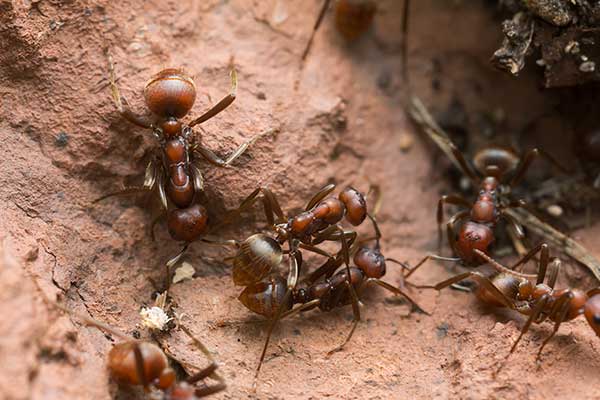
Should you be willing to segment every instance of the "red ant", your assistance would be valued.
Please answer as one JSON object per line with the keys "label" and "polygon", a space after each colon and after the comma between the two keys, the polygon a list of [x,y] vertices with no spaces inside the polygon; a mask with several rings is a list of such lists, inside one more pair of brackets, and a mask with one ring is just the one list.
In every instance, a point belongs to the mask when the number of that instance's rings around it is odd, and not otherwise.
{"label": "red ant", "polygon": [[[471,203],[462,196],[455,194],[442,196],[438,202],[437,212],[438,234],[438,251],[441,250],[442,234],[442,225],[444,218],[443,204],[453,204],[468,208],[453,215],[447,223],[447,234],[450,246],[460,261],[467,266],[477,266],[483,262],[475,250],[486,253],[495,240],[495,234],[494,229],[501,218],[505,218],[520,240],[524,238],[523,228],[518,221],[505,212],[506,208],[525,207],[524,200],[514,201],[510,199],[511,188],[519,184],[524,177],[533,160],[539,156],[543,156],[553,164],[563,169],[550,155],[536,148],[529,151],[521,158],[509,149],[497,146],[491,146],[483,149],[476,153],[473,162],[475,168],[471,167],[453,143],[449,142],[449,146],[462,171],[470,180],[473,186],[479,189],[475,202]],[[461,221],[463,222],[456,235],[455,226]],[[541,245],[535,248],[535,253],[541,249]]]}
{"label": "red ant", "polygon": [[[432,288],[439,290],[459,282],[465,279],[472,279],[477,281],[479,288],[476,294],[480,301],[493,306],[510,308],[529,317],[524,325],[518,338],[512,346],[509,355],[513,353],[524,334],[528,331],[532,323],[540,323],[549,318],[554,324],[554,328],[551,334],[545,339],[538,352],[537,356],[538,360],[544,347],[556,333],[563,322],[572,320],[583,314],[596,334],[600,337],[600,286],[585,293],[577,289],[554,289],[560,266],[560,259],[554,259],[546,285],[544,285],[549,259],[546,245],[545,250],[540,258],[538,271],[536,275],[517,273],[514,269],[524,261],[518,262],[510,268],[503,266],[482,251],[475,248],[474,252],[483,260],[491,264],[498,272],[490,278],[485,276],[480,271],[471,271],[463,273],[441,282],[434,286],[419,286],[423,288]],[[536,285],[532,283],[528,278],[536,278]]]}
{"label": "red ant", "polygon": [[[335,24],[338,32],[348,41],[353,41],[366,32],[370,27],[377,8],[375,0],[336,0],[334,9],[335,13]],[[304,51],[302,55],[302,60],[306,59],[311,47],[315,35],[323,20],[325,13],[329,7],[331,0],[325,0],[322,7]]]}
{"label": "red ant", "polygon": [[[254,191],[240,206],[240,210],[249,207],[261,193],[267,220],[277,234],[275,239],[263,234],[254,234],[238,245],[239,249],[233,261],[233,275],[235,284],[247,286],[238,299],[250,310],[271,319],[271,323],[257,370],[257,375],[262,365],[274,326],[281,318],[318,307],[324,312],[343,305],[352,304],[354,316],[352,329],[343,344],[329,353],[340,350],[351,338],[360,319],[359,299],[363,289],[371,283],[377,284],[408,299],[416,310],[426,313],[401,288],[397,288],[381,280],[386,271],[385,259],[380,251],[379,241],[381,234],[374,217],[368,213],[364,195],[352,188],[345,188],[337,198],[327,197],[336,187],[332,184],[322,189],[311,199],[303,212],[293,217],[285,218],[276,198],[269,189],[261,188]],[[368,216],[374,227],[376,244],[374,248],[362,248],[355,253],[357,234],[354,230],[344,230],[337,224],[345,217],[354,226],[360,225]],[[302,263],[301,248],[328,257],[325,263],[298,284],[298,279]],[[282,263],[284,251],[281,246],[288,241],[289,274],[287,281],[277,275],[264,279]],[[341,248],[335,256],[315,246],[327,240],[341,241]],[[350,268],[350,258],[353,253],[355,266]],[[407,268],[405,264],[393,259],[387,259]],[[302,304],[294,309],[293,304]]]}
{"label": "red ant", "polygon": [[[182,123],[181,119],[191,110],[196,98],[196,89],[193,79],[180,69],[165,69],[156,74],[146,83],[144,91],[145,104],[155,116],[154,121],[137,114],[131,110],[127,101],[120,93],[116,83],[112,59],[109,55],[110,83],[113,99],[122,117],[134,125],[151,130],[159,141],[161,150],[147,165],[143,187],[131,187],[119,192],[106,195],[96,201],[118,194],[157,191],[163,208],[167,215],[168,231],[173,239],[185,243],[180,253],[169,261],[167,265],[173,265],[183,255],[190,243],[200,238],[207,230],[208,215],[205,207],[194,202],[197,194],[204,189],[204,181],[199,163],[201,158],[218,167],[226,167],[243,154],[252,143],[269,132],[258,135],[242,144],[225,161],[200,143],[200,138],[194,135],[192,128],[208,120],[227,108],[236,99],[237,77],[235,70],[231,72],[232,87],[230,93],[202,115],[187,123]],[[152,224],[151,232],[158,218]],[[170,208],[169,203],[175,206]]]}
{"label": "red ant", "polygon": [[[195,400],[224,390],[226,386],[221,377],[216,373],[217,365],[214,361],[209,366],[190,376],[186,380],[178,382],[175,371],[169,366],[168,357],[158,346],[150,342],[133,339],[114,328],[106,324],[70,310],[59,304],[52,303],[53,306],[74,316],[86,325],[91,326],[118,337],[124,341],[114,345],[108,354],[107,367],[113,379],[121,385],[142,386],[146,392],[158,390],[161,394],[160,400]],[[191,334],[187,328],[181,328],[212,361],[209,351]],[[204,384],[196,387],[197,383],[209,377],[218,380],[218,384],[211,386]]]}

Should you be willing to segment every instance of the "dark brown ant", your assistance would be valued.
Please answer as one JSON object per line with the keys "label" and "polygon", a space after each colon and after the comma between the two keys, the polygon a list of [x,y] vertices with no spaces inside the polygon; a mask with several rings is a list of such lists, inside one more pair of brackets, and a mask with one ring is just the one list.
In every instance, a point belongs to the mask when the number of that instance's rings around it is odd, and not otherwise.
{"label": "dark brown ant", "polygon": [[[439,290],[460,282],[465,279],[473,279],[480,285],[476,294],[480,301],[492,306],[510,308],[529,317],[524,325],[518,338],[512,346],[509,355],[513,353],[524,334],[528,331],[532,323],[540,323],[548,319],[554,323],[554,328],[552,332],[543,342],[536,356],[539,360],[544,347],[556,333],[563,322],[572,320],[583,314],[596,334],[600,337],[600,287],[591,290],[586,293],[577,289],[554,289],[560,266],[560,259],[555,259],[552,263],[547,282],[544,285],[549,259],[547,255],[541,257],[537,274],[533,275],[519,273],[514,270],[522,260],[510,268],[501,265],[482,251],[475,249],[474,251],[480,258],[494,267],[497,273],[490,278],[477,271],[471,271],[463,273],[441,282],[434,286],[419,286],[423,288],[432,288]],[[529,279],[536,279],[535,286]]]}
{"label": "dark brown ant", "polygon": [[[386,271],[385,260],[379,249],[380,232],[374,216],[368,213],[366,201],[361,193],[350,187],[342,191],[337,198],[327,196],[336,188],[332,183],[320,190],[309,202],[304,212],[286,219],[274,194],[267,188],[257,188],[240,206],[240,210],[248,208],[261,194],[266,217],[277,236],[273,238],[264,234],[254,234],[238,245],[239,249],[233,261],[233,275],[235,283],[246,287],[238,299],[250,310],[272,320],[257,369],[257,375],[262,365],[274,326],[283,317],[318,307],[324,312],[343,305],[352,304],[354,316],[352,328],[344,343],[333,351],[340,350],[350,339],[360,319],[359,295],[365,287],[372,283],[377,284],[408,299],[416,310],[424,312],[401,288],[397,288],[381,280]],[[353,226],[359,226],[367,217],[373,222],[376,244],[374,248],[363,247],[355,253],[357,232],[353,230],[345,230],[337,224],[345,217]],[[298,284],[303,259],[301,250],[307,250],[328,257],[327,261]],[[334,256],[316,246],[326,240],[339,241],[342,247]],[[287,281],[277,274],[267,277],[282,264],[284,253],[288,254],[289,270]],[[353,253],[355,267],[350,267],[350,258]],[[405,264],[393,259],[388,260],[408,268]],[[287,241],[289,249],[285,251],[281,248]],[[293,304],[302,304],[293,309]]]}
{"label": "dark brown ant", "polygon": [[[377,9],[376,2],[372,0],[336,0],[334,5],[335,23],[337,31],[348,41],[353,41],[357,39],[369,29],[371,25]],[[322,22],[326,12],[332,0],[325,0],[321,9],[302,56],[302,60],[305,60],[309,52],[316,33]]]}
{"label": "dark brown ant", "polygon": [[[216,373],[217,365],[213,360],[208,351],[191,333],[186,327],[182,329],[212,362],[209,366],[190,376],[186,380],[178,382],[175,371],[169,365],[168,356],[156,345],[150,342],[133,339],[114,328],[106,324],[70,310],[60,304],[52,303],[53,306],[72,315],[88,326],[91,326],[118,337],[123,341],[114,345],[108,354],[107,367],[112,378],[120,385],[142,386],[146,392],[158,390],[161,394],[160,400],[195,400],[224,390],[226,386],[221,377]],[[209,377],[215,379],[219,382],[212,386],[203,384],[197,387],[197,383]]]}
{"label": "dark brown ant", "polygon": [[[239,297],[240,301],[250,310],[269,319],[274,319],[281,308],[285,312],[278,318],[280,319],[319,307],[321,311],[327,312],[339,307],[351,304],[353,308],[354,318],[352,327],[348,335],[342,344],[329,352],[329,355],[341,350],[350,340],[361,318],[359,305],[362,293],[369,284],[376,284],[398,295],[405,297],[412,305],[415,310],[428,315],[403,289],[403,285],[396,287],[380,279],[386,274],[386,261],[394,262],[408,269],[408,265],[393,259],[386,259],[380,251],[379,238],[374,248],[362,247],[356,251],[349,249],[354,255],[353,259],[354,265],[349,268],[344,267],[344,251],[340,250],[335,258],[329,260],[303,280],[293,289],[291,298],[286,299],[286,280],[276,275],[246,287]],[[294,304],[300,305],[293,309]]]}
{"label": "dark brown ant", "polygon": [[[150,79],[146,84],[144,90],[145,104],[155,117],[151,120],[132,111],[126,99],[120,94],[116,81],[112,59],[109,55],[110,83],[113,99],[121,115],[128,121],[142,128],[151,129],[160,144],[160,151],[147,165],[143,186],[130,188],[103,196],[98,201],[116,194],[158,191],[159,198],[167,217],[168,230],[172,238],[185,244],[181,252],[167,263],[172,265],[182,256],[190,243],[198,239],[207,231],[208,215],[205,207],[195,202],[199,193],[204,189],[204,181],[199,163],[201,158],[218,167],[227,167],[245,152],[252,143],[270,131],[258,135],[242,144],[228,157],[224,160],[202,145],[199,136],[194,135],[192,128],[208,120],[227,108],[236,99],[237,79],[235,68],[231,73],[232,87],[230,93],[202,115],[187,123],[180,121],[192,109],[196,96],[196,89],[193,79],[180,69],[164,69]],[[152,230],[157,219],[152,223]]]}
{"label": "dark brown ant", "polygon": [[[438,234],[438,251],[441,250],[442,234],[442,225],[444,218],[444,204],[451,204],[461,206],[467,209],[454,214],[447,223],[447,234],[450,246],[457,257],[457,261],[461,261],[465,266],[476,266],[484,262],[474,250],[488,253],[490,246],[494,243],[496,234],[494,229],[501,218],[505,219],[520,239],[524,238],[523,228],[518,221],[504,211],[510,208],[525,207],[525,202],[521,200],[517,201],[512,200],[510,196],[510,190],[521,182],[534,159],[540,156],[544,157],[554,165],[564,170],[557,161],[549,155],[536,148],[532,149],[520,158],[510,149],[498,146],[491,146],[483,149],[476,153],[473,160],[474,168],[466,161],[461,153],[451,141],[449,146],[463,173],[470,179],[472,186],[478,188],[478,194],[475,202],[471,203],[459,194],[441,196],[438,202],[437,212]],[[455,226],[462,221],[457,234]],[[541,246],[535,247],[539,251]]]}

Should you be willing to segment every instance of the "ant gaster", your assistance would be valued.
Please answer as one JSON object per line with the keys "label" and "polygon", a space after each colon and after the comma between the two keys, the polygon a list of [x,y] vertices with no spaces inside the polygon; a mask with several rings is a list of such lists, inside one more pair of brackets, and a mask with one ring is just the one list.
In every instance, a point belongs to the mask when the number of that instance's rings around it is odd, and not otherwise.
{"label": "ant gaster", "polygon": [[101,197],[100,200],[115,194],[157,190],[162,206],[166,213],[168,230],[172,238],[185,244],[181,252],[168,263],[172,264],[177,261],[185,251],[190,243],[200,238],[207,230],[208,216],[206,208],[197,203],[197,195],[204,189],[204,181],[199,163],[203,159],[216,166],[225,167],[241,156],[252,143],[268,132],[258,135],[242,144],[224,161],[211,150],[201,144],[198,137],[193,133],[192,128],[208,120],[227,108],[236,99],[237,77],[235,70],[231,72],[232,87],[230,93],[202,115],[187,123],[181,121],[191,110],[196,98],[196,88],[193,79],[180,69],[164,69],[150,79],[145,86],[144,91],[145,104],[155,117],[152,121],[131,111],[127,101],[120,93],[116,84],[112,59],[109,55],[110,73],[110,82],[113,99],[121,115],[130,122],[142,128],[151,129],[160,143],[161,150],[147,165],[143,187],[135,187]]}

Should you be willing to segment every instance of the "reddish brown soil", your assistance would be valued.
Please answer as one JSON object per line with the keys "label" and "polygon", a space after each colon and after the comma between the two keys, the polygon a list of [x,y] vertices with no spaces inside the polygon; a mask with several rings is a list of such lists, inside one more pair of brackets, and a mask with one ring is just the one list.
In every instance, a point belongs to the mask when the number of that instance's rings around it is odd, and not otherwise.
{"label": "reddish brown soil", "polygon": [[[440,192],[448,191],[424,144],[402,112],[403,89],[399,77],[400,1],[382,0],[373,31],[351,48],[334,31],[330,14],[325,21],[302,73],[299,68],[300,55],[321,2],[315,1],[138,1],[24,2],[1,0],[0,5],[0,138],[3,150],[0,159],[0,230],[3,242],[0,263],[0,397],[4,399],[75,399],[142,398],[138,392],[119,391],[108,379],[104,358],[112,342],[99,332],[47,308],[33,282],[48,296],[62,295],[68,306],[130,333],[139,330],[139,307],[151,303],[152,280],[161,281],[164,262],[179,249],[169,238],[164,225],[159,225],[157,243],[146,234],[152,215],[145,203],[127,197],[92,205],[92,200],[124,184],[140,182],[145,159],[156,144],[153,137],[119,119],[108,93],[105,47],[115,55],[120,86],[137,109],[142,107],[140,92],[147,77],[165,66],[182,66],[193,73],[201,94],[192,114],[198,114],[228,90],[228,62],[233,56],[239,72],[239,97],[231,108],[205,125],[204,144],[223,154],[266,128],[280,128],[280,134],[257,142],[233,169],[205,168],[206,198],[215,219],[259,185],[268,185],[280,196],[286,210],[298,209],[325,182],[351,183],[366,191],[370,181],[384,186],[384,204],[380,214],[386,255],[413,263],[435,248],[434,208]],[[363,319],[349,347],[327,359],[325,354],[343,340],[350,326],[350,308],[326,314],[314,312],[283,322],[274,336],[254,398],[532,398],[599,398],[600,343],[582,318],[564,325],[544,352],[542,365],[535,364],[535,353],[551,326],[534,326],[498,377],[492,376],[524,322],[522,317],[479,307],[472,295],[449,290],[439,293],[415,290],[414,295],[432,315],[409,314],[409,306],[376,288],[364,300]],[[456,6],[430,0],[414,2],[410,65],[413,89],[443,110],[452,94],[458,94],[473,109],[503,107],[513,128],[521,127],[530,115],[548,108],[553,95],[538,93],[533,75],[515,81],[492,70],[485,62],[501,38],[490,8],[477,2]],[[254,371],[267,329],[262,323],[220,326],[221,322],[253,319],[236,299],[240,289],[233,286],[223,251],[196,244],[187,258],[197,270],[196,278],[173,286],[172,295],[187,326],[215,353],[229,389],[215,398],[243,398],[250,397]],[[176,329],[160,339],[178,357],[200,366],[207,362]],[[431,264],[414,277],[417,283],[434,283],[450,275],[442,266]],[[244,238],[262,218],[245,217],[238,228],[218,232],[222,237]],[[592,250],[600,245],[599,225],[576,234]],[[578,266],[568,267],[570,281],[579,277],[588,286],[592,282]],[[434,97],[429,86],[435,74],[443,88]],[[387,281],[398,283],[399,271],[390,264]],[[431,57],[442,59],[443,71],[432,71]],[[413,139],[408,151],[401,151],[400,137]]]}

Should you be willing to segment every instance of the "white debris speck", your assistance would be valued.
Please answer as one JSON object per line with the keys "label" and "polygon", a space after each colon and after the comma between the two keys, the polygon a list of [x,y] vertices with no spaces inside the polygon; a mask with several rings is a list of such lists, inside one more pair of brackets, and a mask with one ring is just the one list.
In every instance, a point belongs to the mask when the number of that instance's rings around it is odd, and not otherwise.
{"label": "white debris speck", "polygon": [[579,43],[576,41],[570,41],[565,47],[564,51],[568,54],[578,54],[580,50]]}
{"label": "white debris speck", "polygon": [[166,327],[167,323],[173,319],[166,314],[166,312],[162,308],[156,306],[149,308],[143,307],[140,313],[142,320],[142,325],[150,329],[162,330]]}
{"label": "white debris speck", "polygon": [[554,217],[558,217],[562,216],[564,212],[561,206],[559,205],[553,204],[555,205],[549,205],[546,209],[547,213]]}
{"label": "white debris speck", "polygon": [[195,270],[191,263],[186,262],[182,262],[181,266],[178,268],[176,270],[172,280],[173,284],[175,284],[182,281],[187,279],[191,279],[195,273]]}
{"label": "white debris speck", "polygon": [[579,70],[582,72],[594,72],[595,70],[595,63],[592,61],[586,61],[581,64],[580,63]]}

